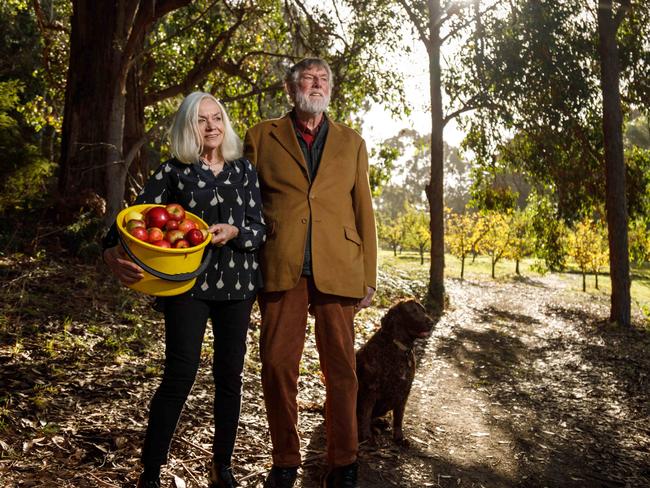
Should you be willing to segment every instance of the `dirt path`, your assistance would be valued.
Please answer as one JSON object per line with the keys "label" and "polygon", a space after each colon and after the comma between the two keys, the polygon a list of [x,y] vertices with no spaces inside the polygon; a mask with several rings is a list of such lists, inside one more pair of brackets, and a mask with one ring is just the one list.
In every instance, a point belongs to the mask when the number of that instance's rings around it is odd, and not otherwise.
{"label": "dirt path", "polygon": [[[432,337],[418,348],[418,372],[406,412],[405,431],[411,442],[410,448],[397,448],[390,439],[390,430],[378,434],[378,449],[362,448],[360,474],[362,488],[481,487],[485,488],[536,487],[618,487],[641,488],[650,486],[650,331],[622,332],[598,319],[607,316],[607,303],[562,288],[561,283],[549,277],[524,281],[446,282],[452,307],[439,322]],[[149,399],[159,381],[163,356],[161,320],[142,299],[95,277],[92,268],[22,263],[19,277],[8,274],[15,286],[4,288],[2,340],[0,354],[0,480],[0,487],[114,488],[135,486]],[[166,487],[205,488],[212,432],[211,337],[206,337],[200,372],[179,424],[168,465],[163,470]],[[259,380],[258,329],[253,327],[249,339],[242,414],[234,469],[244,488],[259,487],[270,464],[270,446]],[[323,406],[324,394],[311,332],[303,363],[299,397],[304,460],[297,488],[316,488],[324,466]],[[385,310],[374,308],[358,316],[358,347],[372,332]],[[416,295],[422,284],[408,275],[401,281],[392,274],[384,279],[384,289],[392,278],[394,290]],[[63,300],[60,295],[73,281],[81,292],[75,301]]]}
{"label": "dirt path", "polygon": [[606,315],[606,303],[593,303],[585,308],[581,296],[562,289],[560,284],[549,278],[532,281],[503,283],[448,281],[448,291],[454,307],[441,319],[431,340],[421,349],[418,373],[407,411],[406,431],[412,441],[410,450],[395,450],[385,434],[385,448],[378,452],[364,451],[363,477],[366,487],[394,486],[407,487],[650,487],[650,428],[648,334],[622,334],[596,319]]}

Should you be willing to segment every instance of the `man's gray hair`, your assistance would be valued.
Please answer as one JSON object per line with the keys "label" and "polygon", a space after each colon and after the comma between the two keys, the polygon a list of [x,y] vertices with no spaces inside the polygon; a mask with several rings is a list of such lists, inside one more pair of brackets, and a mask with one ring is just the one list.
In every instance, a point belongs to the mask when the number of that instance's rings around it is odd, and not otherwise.
{"label": "man's gray hair", "polygon": [[302,72],[313,67],[319,67],[324,69],[327,71],[330,90],[333,86],[333,77],[331,69],[328,63],[324,60],[320,58],[305,58],[295,64],[287,70],[284,81],[287,86],[295,87]]}

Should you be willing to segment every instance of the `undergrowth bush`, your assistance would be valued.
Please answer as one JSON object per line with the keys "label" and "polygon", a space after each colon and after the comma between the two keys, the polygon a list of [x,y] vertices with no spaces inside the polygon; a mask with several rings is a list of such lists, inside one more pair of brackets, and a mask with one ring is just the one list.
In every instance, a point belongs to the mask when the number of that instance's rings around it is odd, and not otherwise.
{"label": "undergrowth bush", "polygon": [[103,224],[100,218],[92,211],[87,211],[80,214],[76,221],[66,227],[63,233],[63,244],[71,253],[87,262],[91,262],[96,260],[100,257],[101,251],[101,247],[99,242],[103,229]]}
{"label": "undergrowth bush", "polygon": [[388,307],[399,300],[412,298],[422,300],[426,294],[428,277],[425,271],[417,272],[412,270],[408,271],[385,265],[378,271],[378,289],[375,297],[374,304],[381,307]]}

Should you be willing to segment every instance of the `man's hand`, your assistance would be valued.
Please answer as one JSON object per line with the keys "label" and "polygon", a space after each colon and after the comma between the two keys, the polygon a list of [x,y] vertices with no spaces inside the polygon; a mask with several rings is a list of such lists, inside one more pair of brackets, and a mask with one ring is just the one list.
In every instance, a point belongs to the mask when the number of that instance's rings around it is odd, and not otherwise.
{"label": "man's hand", "polygon": [[105,262],[112,272],[122,284],[129,285],[135,283],[144,277],[143,270],[129,259],[120,244],[119,244],[111,248],[106,249],[103,253],[103,257]]}
{"label": "man's hand", "polygon": [[223,246],[230,240],[237,237],[239,234],[239,228],[229,224],[216,224],[209,227],[207,231],[213,234],[211,242],[215,245],[219,247]]}
{"label": "man's hand", "polygon": [[361,309],[369,307],[371,304],[375,293],[375,289],[371,287],[367,287],[367,292],[366,296],[359,301],[355,306],[355,313],[359,312]]}

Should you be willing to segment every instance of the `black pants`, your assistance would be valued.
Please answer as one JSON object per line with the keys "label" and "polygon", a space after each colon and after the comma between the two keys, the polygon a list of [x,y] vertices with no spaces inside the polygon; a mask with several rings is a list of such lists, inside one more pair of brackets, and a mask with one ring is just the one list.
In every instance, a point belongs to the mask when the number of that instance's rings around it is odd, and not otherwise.
{"label": "black pants", "polygon": [[207,301],[196,299],[187,294],[164,299],[166,359],[163,378],[151,402],[148,425],[141,459],[145,466],[159,466],[166,463],[171,441],[185,402],[194,383],[199,364],[203,338],[208,317],[212,321],[214,340],[213,375],[215,386],[214,413],[215,431],[213,443],[213,456],[216,463],[229,464],[233,451],[238,425],[241,403],[243,363],[246,351],[246,337],[254,298],[236,301]]}

